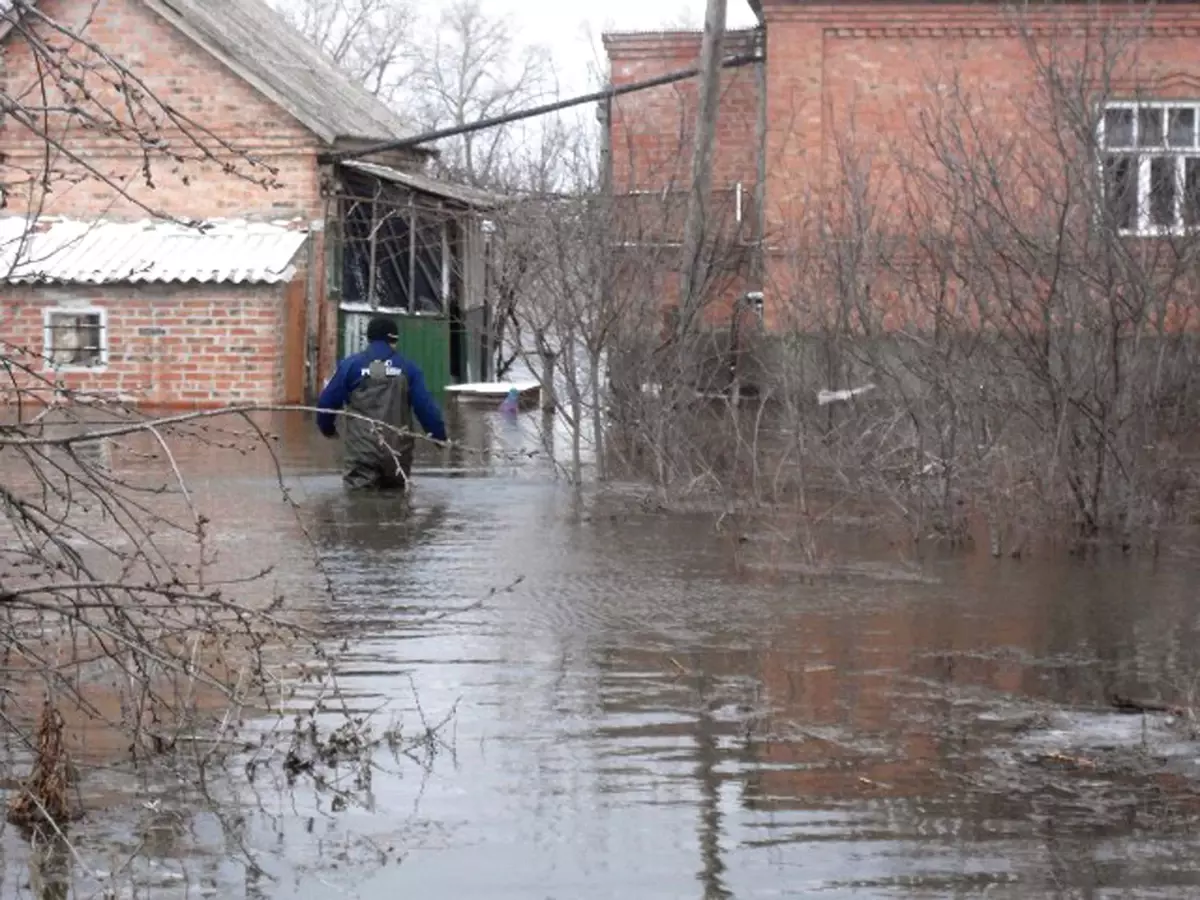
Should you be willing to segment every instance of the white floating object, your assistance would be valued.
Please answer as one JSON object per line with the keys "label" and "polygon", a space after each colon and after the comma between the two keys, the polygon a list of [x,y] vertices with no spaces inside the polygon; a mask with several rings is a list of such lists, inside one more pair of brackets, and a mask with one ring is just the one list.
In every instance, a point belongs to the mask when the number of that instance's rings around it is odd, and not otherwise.
{"label": "white floating object", "polygon": [[446,393],[460,403],[480,403],[495,404],[507,397],[512,389],[517,392],[518,406],[533,402],[540,397],[541,387],[539,382],[531,380],[516,382],[482,382],[447,385],[445,389]]}
{"label": "white floating object", "polygon": [[869,383],[863,386],[851,389],[847,389],[832,391],[823,389],[818,392],[817,397],[818,405],[823,406],[831,403],[847,401],[872,390],[876,387],[873,383]]}

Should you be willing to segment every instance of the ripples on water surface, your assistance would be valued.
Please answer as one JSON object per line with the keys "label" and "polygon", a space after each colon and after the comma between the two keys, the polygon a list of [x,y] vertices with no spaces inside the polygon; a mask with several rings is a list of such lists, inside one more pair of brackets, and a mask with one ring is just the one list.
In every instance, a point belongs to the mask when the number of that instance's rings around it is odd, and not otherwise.
{"label": "ripples on water surface", "polygon": [[[1190,781],[1197,753],[1168,730],[1150,735],[1174,779],[1157,791],[1085,773],[1062,777],[1030,762],[1039,753],[1094,754],[1147,739],[1127,718],[1095,713],[1111,689],[1131,692],[1188,680],[1196,669],[1196,571],[1003,561],[973,555],[926,563],[919,578],[881,558],[874,577],[767,579],[734,574],[730,541],[703,518],[648,514],[629,502],[574,497],[535,459],[482,476],[480,460],[427,457],[412,506],[342,494],[330,446],[295,427],[285,431],[284,456],[309,528],[338,592],[314,611],[315,625],[348,646],[340,681],[352,705],[417,721],[414,694],[429,719],[458,707],[444,752],[429,773],[401,764],[375,776],[373,811],[353,810],[307,831],[308,811],[278,805],[281,840],[260,813],[247,818],[247,843],[269,850],[264,866],[280,880],[249,883],[220,848],[220,828],[205,814],[181,826],[153,821],[153,799],[144,797],[122,825],[94,810],[84,847],[152,840],[142,853],[147,879],[170,887],[176,870],[195,861],[214,888],[192,887],[192,896],[542,898],[1200,896]],[[298,529],[261,511],[279,500],[266,469],[205,459],[197,483],[227,514],[215,518],[229,547],[257,539],[298,560],[306,548]],[[335,866],[339,838],[349,828],[404,851],[402,863],[381,868],[351,857]],[[523,447],[530,438],[500,422],[492,439]],[[524,577],[467,612],[439,617]],[[3,895],[18,896],[13,865]],[[10,833],[4,851],[14,861],[20,849]],[[1053,719],[1070,706],[1076,719]]]}

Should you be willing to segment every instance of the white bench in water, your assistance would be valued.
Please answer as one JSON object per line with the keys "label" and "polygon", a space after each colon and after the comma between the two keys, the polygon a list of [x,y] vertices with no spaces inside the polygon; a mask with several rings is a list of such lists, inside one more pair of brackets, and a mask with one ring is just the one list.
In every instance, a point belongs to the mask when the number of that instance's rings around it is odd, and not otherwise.
{"label": "white bench in water", "polygon": [[519,404],[523,406],[540,397],[540,383],[535,380],[511,382],[481,382],[447,385],[445,389],[447,394],[461,401],[499,404],[514,387],[518,392]]}

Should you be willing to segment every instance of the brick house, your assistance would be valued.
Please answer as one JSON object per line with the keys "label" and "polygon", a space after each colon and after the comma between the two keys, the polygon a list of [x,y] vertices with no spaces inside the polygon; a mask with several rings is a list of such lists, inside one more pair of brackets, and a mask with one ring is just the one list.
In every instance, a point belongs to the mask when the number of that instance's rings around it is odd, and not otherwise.
{"label": "brick house", "polygon": [[[801,284],[813,241],[833,233],[849,245],[848,219],[873,217],[878,233],[911,234],[924,223],[952,215],[945,197],[939,207],[932,172],[950,172],[972,155],[972,141],[1007,141],[1010,155],[1037,160],[1023,136],[1076,127],[1062,111],[1053,126],[1042,102],[1052,86],[1087,110],[1104,199],[1120,233],[1145,251],[1148,237],[1184,237],[1200,223],[1200,3],[1189,0],[1164,4],[1059,4],[1035,8],[922,0],[823,4],[791,0],[751,0],[760,27],[726,34],[726,58],[756,46],[764,61],[722,72],[714,167],[714,196],[760,198],[763,207],[741,205],[752,220],[734,239],[751,246],[750,264],[740,257],[717,287],[716,320],[745,288],[764,290],[766,322],[778,328],[795,326],[830,285]],[[698,85],[688,81],[622,96],[613,102],[605,135],[612,190],[633,209],[644,195],[666,196],[688,177]],[[614,86],[694,66],[700,51],[699,33],[608,33],[604,39]],[[626,246],[678,246],[681,231],[672,217],[663,214],[651,229],[639,218],[641,237]],[[1027,174],[1013,180],[1012,194],[1027,206],[1013,216],[1041,214]],[[949,136],[950,107],[956,104],[957,122],[983,123],[981,132]],[[872,197],[873,208],[849,209],[856,191]],[[1066,224],[1085,228],[1083,216]]]}
{"label": "brick house", "polygon": [[[646,269],[672,268],[683,228],[690,175],[692,127],[697,101],[698,82],[691,80],[622,96],[600,118],[605,123],[604,152],[608,179],[618,200],[618,240],[629,254],[638,254],[647,265],[633,267],[643,276]],[[725,298],[741,294],[750,284],[748,252],[758,208],[758,157],[755,133],[761,74],[755,66],[723,70],[713,169],[711,240],[718,245],[713,251],[726,275],[718,277],[713,289]],[[610,62],[610,82],[618,86],[694,67],[700,51],[701,35],[693,32],[660,32],[656,33],[611,33],[603,36]],[[736,31],[726,34],[725,56],[751,55],[758,49],[759,39],[754,31]],[[677,301],[678,285],[671,277],[650,277],[669,307]],[[709,324],[718,325],[728,313],[728,303],[717,303],[706,312]]]}
{"label": "brick house", "polygon": [[[362,148],[411,136],[403,118],[339,71],[261,0],[26,0],[0,5],[4,94],[48,114],[6,117],[0,128],[5,217],[0,219],[1,331],[10,358],[17,350],[38,381],[154,405],[211,406],[233,401],[296,402],[311,400],[341,355],[358,339],[364,315],[380,308],[406,318],[405,349],[424,365],[434,386],[480,376],[481,354],[470,352],[484,323],[481,215],[494,199],[422,174],[431,152],[421,149],[392,150],[342,164],[322,162],[329,151]],[[141,145],[106,132],[102,118],[128,109],[140,128],[155,117],[153,136],[172,154],[150,154],[148,178]],[[392,219],[386,248],[370,224]],[[120,62],[121,70],[96,61],[101,51]]]}

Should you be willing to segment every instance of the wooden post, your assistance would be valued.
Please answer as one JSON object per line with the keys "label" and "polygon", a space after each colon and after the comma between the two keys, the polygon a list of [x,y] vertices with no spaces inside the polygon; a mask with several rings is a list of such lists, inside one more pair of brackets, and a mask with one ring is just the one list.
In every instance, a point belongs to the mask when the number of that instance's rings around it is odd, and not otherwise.
{"label": "wooden post", "polygon": [[443,313],[449,318],[451,305],[450,300],[452,285],[451,273],[452,263],[449,235],[449,219],[443,202],[439,200],[438,205],[438,214],[441,221],[440,229],[441,245],[441,284]]}
{"label": "wooden post", "polygon": [[294,280],[286,285],[283,295],[285,322],[283,339],[284,379],[284,402],[288,404],[301,404],[305,401],[307,319],[306,315],[307,281]]}
{"label": "wooden post", "polygon": [[756,179],[754,195],[753,247],[751,283],[756,291],[763,291],[765,274],[765,251],[767,156],[768,107],[767,97],[766,54],[767,50],[765,29],[760,26],[756,31],[756,43],[760,60],[755,67],[757,109],[756,114]]}
{"label": "wooden post", "polygon": [[367,293],[366,301],[372,309],[377,308],[376,296],[377,284],[377,233],[380,226],[377,220],[377,204],[376,200],[380,191],[380,186],[376,185],[375,192],[370,202],[369,255],[369,267]]}
{"label": "wooden post", "polygon": [[325,233],[325,220],[328,216],[328,199],[325,199],[325,211],[321,219],[311,221],[309,226],[305,315],[306,331],[304,345],[304,369],[303,402],[308,405],[313,405],[320,391],[320,309],[324,302],[323,292],[322,267]]}
{"label": "wooden post", "polygon": [[750,280],[752,292],[739,299],[735,306],[734,318],[737,325],[733,332],[731,372],[731,391],[734,408],[739,406],[741,391],[742,342],[744,338],[742,319],[747,310],[760,310],[766,274],[765,265],[765,208],[767,165],[767,135],[768,117],[766,66],[766,31],[761,25],[756,31],[756,50],[761,59],[755,69],[756,99],[756,175],[751,239],[752,247]]}
{"label": "wooden post", "polygon": [[556,411],[555,371],[556,355],[547,342],[541,329],[536,329],[535,338],[542,366],[541,389],[541,408],[543,412],[550,413]]}
{"label": "wooden post", "polygon": [[409,211],[408,286],[407,309],[410,314],[416,310],[415,293],[417,281],[416,276],[416,246],[417,214],[414,196],[411,192],[409,198]]}
{"label": "wooden post", "polygon": [[597,114],[601,124],[601,145],[600,149],[601,163],[600,167],[601,183],[601,192],[604,197],[612,196],[613,190],[612,126],[613,106],[612,97],[607,97],[600,103]]}
{"label": "wooden post", "polygon": [[494,311],[492,301],[492,289],[490,280],[492,264],[492,234],[495,226],[490,220],[476,221],[475,226],[483,244],[482,251],[482,338],[482,357],[480,373],[480,381],[491,381],[495,371],[493,364]]}
{"label": "wooden post", "polygon": [[[325,278],[325,297],[318,310],[318,353],[319,365],[318,382],[334,374],[338,358],[356,351],[358,347],[348,351],[343,346],[342,324],[343,320],[341,309],[344,296],[343,291],[348,204],[343,194],[339,193],[335,195],[332,212],[327,214],[327,223],[325,237],[323,273]],[[332,330],[333,350],[331,358],[325,359],[325,335]]]}
{"label": "wooden post", "polygon": [[[616,222],[614,214],[614,170],[612,154],[612,128],[613,102],[611,96],[603,101],[598,112],[602,119],[601,208],[604,231],[613,235]],[[605,442],[603,410],[607,405],[608,386],[599,384],[599,361],[595,348],[589,346],[589,356],[592,400],[592,429],[598,479],[605,480]],[[601,268],[600,303],[602,316],[612,316],[615,305],[615,291],[614,279],[617,269],[612,240],[604,240],[602,244],[604,251]],[[611,361],[613,348],[612,331],[606,328],[604,349]]]}
{"label": "wooden post", "polygon": [[541,407],[544,412],[553,412],[557,409],[555,383],[556,354],[547,348],[541,352],[543,373],[543,379],[541,393]]}
{"label": "wooden post", "polygon": [[682,246],[680,305],[681,314],[677,323],[677,333],[682,334],[690,326],[699,304],[703,277],[701,258],[711,190],[712,161],[720,88],[720,78],[727,4],[726,0],[707,0],[705,27],[701,46],[699,96],[691,169],[691,188],[688,202]]}

